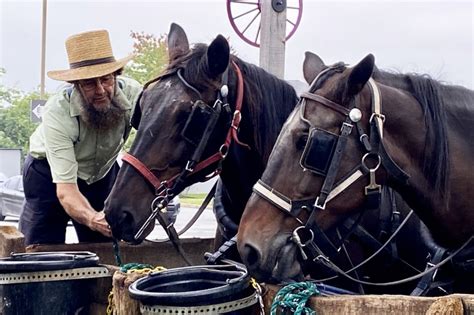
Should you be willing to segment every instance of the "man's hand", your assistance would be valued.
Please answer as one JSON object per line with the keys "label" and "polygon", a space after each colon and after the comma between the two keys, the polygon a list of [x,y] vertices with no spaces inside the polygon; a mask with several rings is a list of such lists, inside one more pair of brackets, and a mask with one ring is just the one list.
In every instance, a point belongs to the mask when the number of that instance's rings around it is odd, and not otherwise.
{"label": "man's hand", "polygon": [[103,211],[99,212],[92,208],[88,201],[79,190],[77,184],[67,183],[57,183],[57,195],[60,202],[69,216],[79,223],[85,225],[91,229],[100,233],[108,237],[113,237],[109,226],[105,219],[105,215]]}
{"label": "man's hand", "polygon": [[104,235],[108,237],[112,237],[112,233],[109,225],[105,219],[105,214],[102,210],[101,212],[97,212],[92,215],[91,216],[90,220],[88,223],[88,227],[93,230],[99,232]]}

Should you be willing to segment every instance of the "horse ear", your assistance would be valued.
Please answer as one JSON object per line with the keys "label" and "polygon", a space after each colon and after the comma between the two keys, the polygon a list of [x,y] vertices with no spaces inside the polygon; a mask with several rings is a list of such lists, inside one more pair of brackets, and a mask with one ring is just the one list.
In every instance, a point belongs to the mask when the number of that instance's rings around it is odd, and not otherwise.
{"label": "horse ear", "polygon": [[178,24],[172,23],[168,35],[168,48],[169,60],[171,61],[182,55],[186,54],[189,50],[189,45],[188,40],[186,34],[182,28]]}
{"label": "horse ear", "polygon": [[209,46],[207,50],[207,64],[209,72],[211,78],[216,78],[226,70],[228,66],[230,57],[230,48],[228,43],[226,39],[222,35],[218,35],[212,42]]}
{"label": "horse ear", "polygon": [[307,83],[311,84],[318,74],[327,67],[319,56],[311,52],[307,51],[306,53],[305,51],[305,59],[303,65],[303,69],[304,77]]}
{"label": "horse ear", "polygon": [[372,75],[375,65],[375,59],[373,55],[369,54],[356,65],[352,69],[349,75],[347,84],[348,90],[348,96],[353,96],[359,93]]}

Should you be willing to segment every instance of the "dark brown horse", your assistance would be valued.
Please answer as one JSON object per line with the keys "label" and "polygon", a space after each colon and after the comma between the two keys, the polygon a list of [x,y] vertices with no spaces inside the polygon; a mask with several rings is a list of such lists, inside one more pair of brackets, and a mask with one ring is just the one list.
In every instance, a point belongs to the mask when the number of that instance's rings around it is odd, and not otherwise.
{"label": "dark brown horse", "polygon": [[[474,162],[474,132],[471,127],[474,120],[474,92],[461,87],[445,85],[427,77],[413,74],[394,74],[381,71],[375,68],[373,55],[369,55],[352,68],[341,63],[328,67],[315,55],[308,52],[304,65],[304,74],[307,81],[312,83],[309,92],[302,95],[302,99],[283,127],[261,179],[256,186],[243,214],[238,234],[238,248],[242,258],[254,274],[262,279],[295,277],[302,272],[298,253],[308,249],[296,243],[293,231],[301,225],[315,225],[322,230],[332,229],[360,209],[367,197],[381,185],[388,185],[397,190],[427,226],[437,243],[454,250],[466,243],[474,233],[474,188],[472,166]],[[292,205],[302,200],[312,200],[305,209],[295,214]]]}

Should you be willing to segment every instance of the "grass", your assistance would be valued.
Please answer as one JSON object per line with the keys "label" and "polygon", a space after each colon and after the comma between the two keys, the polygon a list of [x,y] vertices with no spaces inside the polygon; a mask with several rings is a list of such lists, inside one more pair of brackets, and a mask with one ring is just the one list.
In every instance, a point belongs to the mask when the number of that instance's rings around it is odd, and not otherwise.
{"label": "grass", "polygon": [[[180,198],[181,206],[196,207],[202,206],[201,205],[207,194],[208,193],[195,193],[193,194],[180,194]],[[211,204],[211,202],[208,206],[208,208]]]}

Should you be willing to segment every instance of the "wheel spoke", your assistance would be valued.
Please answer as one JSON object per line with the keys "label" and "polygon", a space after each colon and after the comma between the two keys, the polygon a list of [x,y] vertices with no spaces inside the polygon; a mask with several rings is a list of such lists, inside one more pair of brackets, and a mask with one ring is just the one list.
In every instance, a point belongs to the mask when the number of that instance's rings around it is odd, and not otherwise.
{"label": "wheel spoke", "polygon": [[[259,43],[261,31],[261,0],[226,0],[227,4],[227,14],[230,20],[232,26],[237,33],[239,37],[249,44],[256,47],[260,47]],[[287,0],[286,6],[287,14],[285,23],[287,31],[286,32],[285,40],[291,37],[298,27],[299,26],[303,9],[303,0]],[[256,11],[257,13],[252,17],[254,11]],[[257,26],[253,25],[257,22]]]}
{"label": "wheel spoke", "polygon": [[257,43],[259,35],[261,29],[261,25],[260,23],[255,37],[255,41],[253,42]]}
{"label": "wheel spoke", "polygon": [[258,5],[258,2],[251,2],[245,1],[231,0],[231,2],[241,4],[257,5]]}
{"label": "wheel spoke", "polygon": [[237,19],[252,12],[256,10],[258,10],[258,8],[253,8],[255,9],[252,9],[237,16],[232,17],[235,19]]}
{"label": "wheel spoke", "polygon": [[246,31],[255,20],[260,14],[260,12],[258,12],[255,16],[249,23],[246,27],[242,32],[243,35]]}

